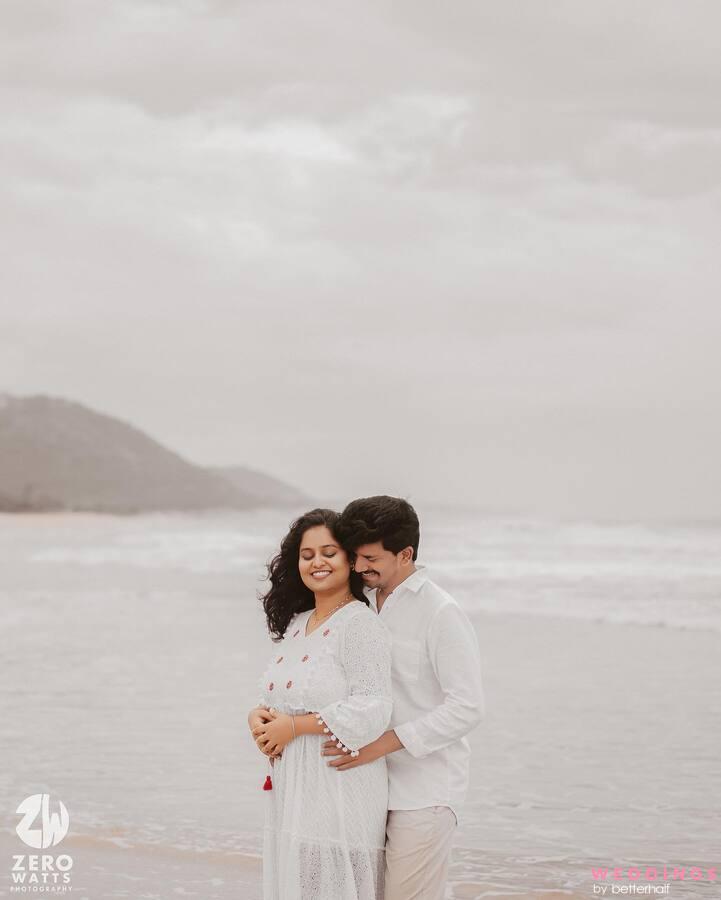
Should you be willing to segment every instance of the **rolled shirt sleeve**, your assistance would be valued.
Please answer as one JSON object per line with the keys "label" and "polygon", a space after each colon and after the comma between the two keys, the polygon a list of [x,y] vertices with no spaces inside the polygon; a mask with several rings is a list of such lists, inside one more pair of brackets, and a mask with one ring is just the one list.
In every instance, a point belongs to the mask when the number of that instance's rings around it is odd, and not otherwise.
{"label": "rolled shirt sleeve", "polygon": [[474,629],[469,619],[455,601],[440,607],[430,626],[428,636],[428,649],[430,660],[444,696],[443,702],[421,717],[394,727],[396,734],[408,753],[417,758],[422,758],[455,742],[472,730],[484,718],[485,710],[481,674],[480,654]]}
{"label": "rolled shirt sleeve", "polygon": [[347,624],[342,637],[341,661],[346,673],[349,691],[348,697],[325,706],[317,712],[335,738],[350,751],[356,752],[382,735],[389,725],[392,709],[390,636],[385,626],[374,618],[363,615],[355,615]]}

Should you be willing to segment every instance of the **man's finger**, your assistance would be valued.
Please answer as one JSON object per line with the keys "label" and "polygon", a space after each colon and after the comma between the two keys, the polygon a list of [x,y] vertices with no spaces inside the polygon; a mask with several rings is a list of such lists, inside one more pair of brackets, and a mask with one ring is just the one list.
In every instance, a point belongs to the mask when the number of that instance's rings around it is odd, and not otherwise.
{"label": "man's finger", "polygon": [[355,760],[349,760],[344,761],[340,761],[340,765],[335,762],[329,763],[338,771],[344,771],[355,767],[360,764]]}

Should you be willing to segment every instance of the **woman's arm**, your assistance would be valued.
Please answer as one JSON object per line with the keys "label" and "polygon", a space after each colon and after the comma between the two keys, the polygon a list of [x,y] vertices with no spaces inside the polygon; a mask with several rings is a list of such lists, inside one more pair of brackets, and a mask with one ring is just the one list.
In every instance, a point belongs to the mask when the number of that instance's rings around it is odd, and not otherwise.
{"label": "woman's arm", "polygon": [[303,735],[320,735],[334,741],[337,748],[355,758],[361,747],[368,745],[384,734],[390,721],[391,709],[390,639],[383,625],[372,618],[357,615],[348,624],[342,638],[341,661],[345,670],[349,692],[346,698],[329,704],[317,712],[293,716],[282,714],[253,728],[253,734],[264,753],[278,754],[296,737]]}
{"label": "woman's arm", "polygon": [[392,708],[391,689],[391,662],[390,637],[384,625],[372,615],[359,614],[347,622],[342,637],[341,660],[348,683],[348,696],[341,700],[328,704],[319,710],[317,714],[324,722],[323,734],[336,743],[336,748],[356,758],[360,749],[379,738],[386,730],[390,722]]}
{"label": "woman's arm", "polygon": [[274,713],[272,718],[262,721],[251,730],[260,749],[267,755],[280,753],[296,736],[315,734],[320,735],[324,734],[324,724],[313,713],[291,716],[292,715]]}

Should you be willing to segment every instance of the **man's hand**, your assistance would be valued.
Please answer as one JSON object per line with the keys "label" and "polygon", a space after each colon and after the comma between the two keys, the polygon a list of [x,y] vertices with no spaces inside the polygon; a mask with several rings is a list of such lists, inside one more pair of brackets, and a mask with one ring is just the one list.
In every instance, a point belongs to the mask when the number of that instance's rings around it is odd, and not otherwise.
{"label": "man's hand", "polygon": [[351,757],[349,753],[345,753],[337,747],[337,743],[333,741],[328,741],[323,743],[322,756],[336,757],[329,761],[328,765],[340,771],[344,771],[377,760],[385,754],[378,748],[379,741],[376,741],[360,749],[358,757]]}
{"label": "man's hand", "polygon": [[267,755],[278,756],[293,739],[294,733],[291,715],[274,713],[274,717],[270,720],[255,727],[252,732],[260,749]]}
{"label": "man's hand", "polygon": [[357,757],[352,757],[337,746],[336,742],[330,740],[323,743],[321,754],[327,757],[336,757],[327,764],[341,772],[376,760],[398,750],[403,749],[403,745],[394,730],[389,730],[375,741],[361,748]]}

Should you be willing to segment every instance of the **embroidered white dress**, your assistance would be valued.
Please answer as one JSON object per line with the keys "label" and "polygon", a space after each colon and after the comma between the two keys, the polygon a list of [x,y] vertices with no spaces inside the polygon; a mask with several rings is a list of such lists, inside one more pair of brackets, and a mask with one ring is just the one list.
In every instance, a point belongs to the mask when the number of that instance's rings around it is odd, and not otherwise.
{"label": "embroidered white dress", "polygon": [[[383,900],[384,848],[388,798],[387,768],[385,758],[340,773],[327,765],[330,758],[321,756],[322,745],[331,735],[303,735],[290,742],[272,768],[273,791],[267,791],[263,866],[264,900]],[[275,650],[260,685],[259,704],[290,714],[319,713],[334,737],[350,754],[378,738],[387,728],[392,711],[390,638],[388,630],[362,602],[350,602],[307,636],[305,629],[311,610],[295,616]]]}

